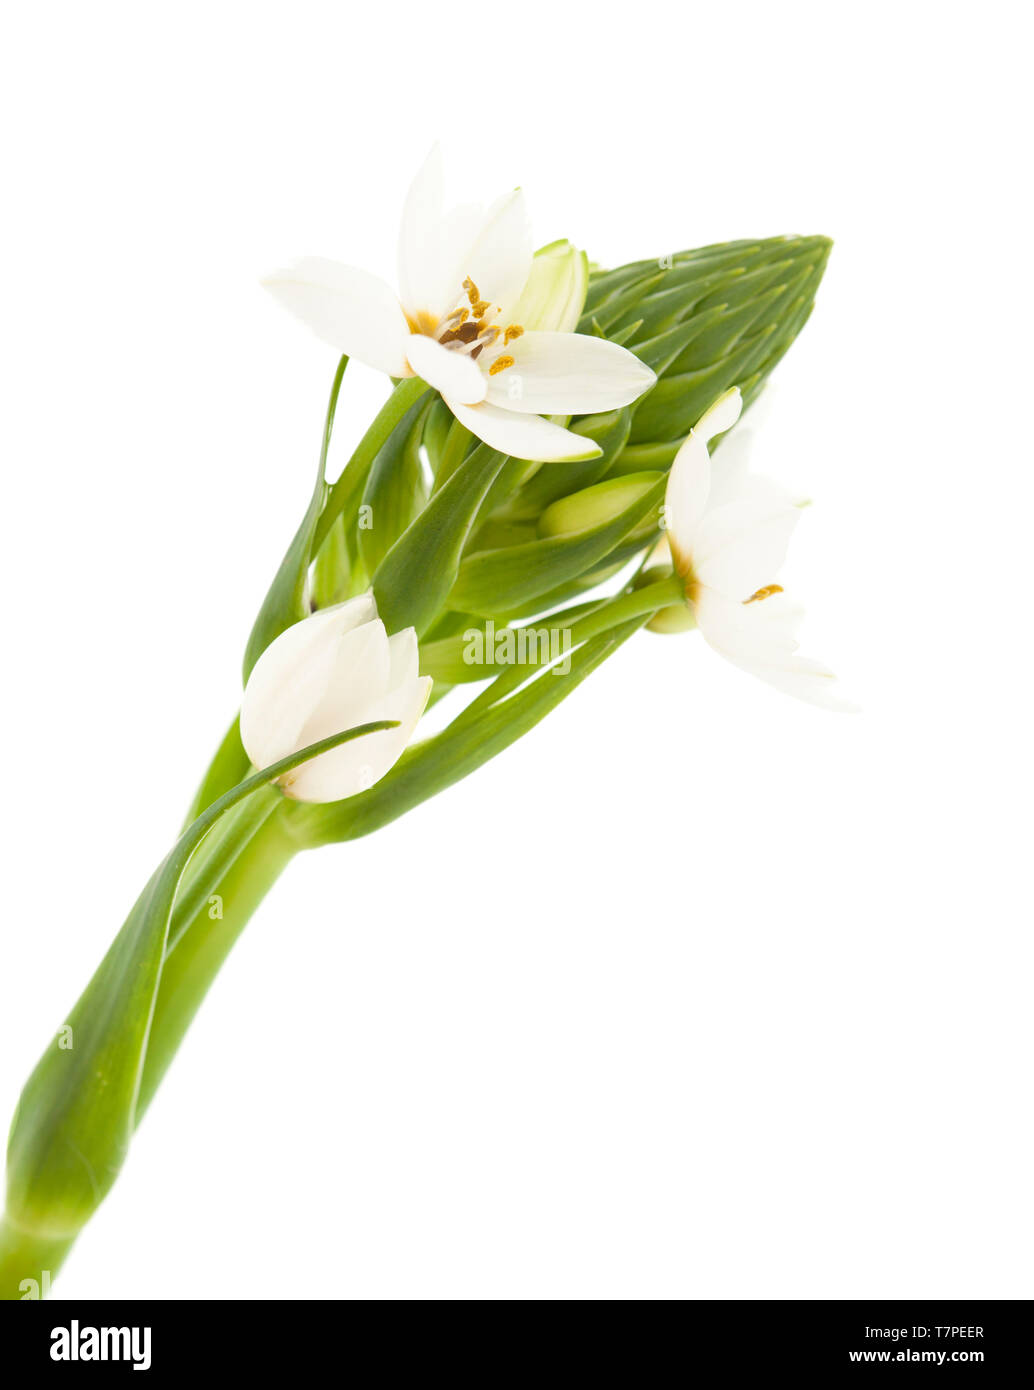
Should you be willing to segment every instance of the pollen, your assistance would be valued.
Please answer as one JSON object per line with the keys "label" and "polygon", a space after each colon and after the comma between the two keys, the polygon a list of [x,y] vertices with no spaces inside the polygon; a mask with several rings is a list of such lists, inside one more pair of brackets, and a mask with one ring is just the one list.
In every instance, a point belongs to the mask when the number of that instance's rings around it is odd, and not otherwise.
{"label": "pollen", "polygon": [[474,319],[481,320],[491,306],[489,302],[482,299],[478,288],[469,275],[462,283],[462,287],[466,291],[470,304],[470,312]]}
{"label": "pollen", "polygon": [[524,332],[523,326],[512,324],[505,329],[504,340],[504,345],[508,345],[513,340],[522,336]]}
{"label": "pollen", "polygon": [[759,589],[747,599],[743,601],[744,606],[754,602],[762,601],[776,594],[784,592],[783,587],[778,584],[770,584]]}
{"label": "pollen", "polygon": [[515,360],[512,355],[504,354],[496,358],[489,369],[489,375],[493,376],[501,372],[514,365]]}

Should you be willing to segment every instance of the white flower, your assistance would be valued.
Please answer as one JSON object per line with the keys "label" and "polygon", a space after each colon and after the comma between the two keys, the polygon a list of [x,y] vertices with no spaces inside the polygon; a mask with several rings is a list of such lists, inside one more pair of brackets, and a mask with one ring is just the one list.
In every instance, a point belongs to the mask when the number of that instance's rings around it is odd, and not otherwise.
{"label": "white flower", "polygon": [[655,383],[655,374],[626,349],[600,338],[564,332],[539,331],[516,316],[532,265],[532,247],[523,194],[518,188],[485,210],[468,206],[444,213],[441,157],[436,146],[411,186],[404,208],[398,251],[399,295],[385,282],[367,272],[324,259],[307,258],[263,281],[277,299],[336,349],[398,378],[418,375],[439,391],[457,419],[488,445],[514,457],[534,461],[585,459],[601,452],[595,444],[541,417],[609,411],[630,403]]}
{"label": "white flower", "polygon": [[389,771],[405,748],[426,705],[432,682],[418,675],[418,643],[412,627],[388,637],[371,592],[317,613],[287,629],[267,648],[254,667],[245,690],[240,717],[241,740],[250,759],[259,770],[334,733],[377,720],[399,720],[399,727],[362,736],[308,761],[279,780],[284,792],[299,801],[332,802],[365,790]]}
{"label": "white flower", "polygon": [[722,657],[772,685],[805,701],[840,710],[851,707],[837,695],[834,674],[817,662],[798,655],[796,633],[803,613],[774,581],[784,561],[789,540],[801,514],[801,504],[771,480],[745,475],[745,457],[723,459],[713,471],[706,444],[712,437],[731,428],[739,416],[742,403],[738,389],[725,393],[705,414],[680,449],[673,464],[666,491],[665,518],[672,559],[703,637]]}

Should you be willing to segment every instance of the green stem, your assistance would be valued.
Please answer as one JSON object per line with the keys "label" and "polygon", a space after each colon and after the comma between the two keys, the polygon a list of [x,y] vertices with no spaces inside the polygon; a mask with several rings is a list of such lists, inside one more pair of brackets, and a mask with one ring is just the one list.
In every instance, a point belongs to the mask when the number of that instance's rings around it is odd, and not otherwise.
{"label": "green stem", "polygon": [[399,382],[364,435],[338,480],[328,491],[325,504],[317,522],[311,553],[316,554],[329,533],[331,527],[342,511],[350,494],[352,477],[362,475],[372,464],[375,457],[406,413],[430,388],[422,379],[414,377]]}
{"label": "green stem", "polygon": [[169,941],[149,1037],[136,1113],[139,1122],[216,975],[248,921],[299,848],[285,826],[282,794],[271,786],[267,793],[258,793],[226,815],[195,856],[182,883],[170,924]]}
{"label": "green stem", "polygon": [[[571,649],[580,646],[623,624],[651,615],[661,609],[685,601],[685,594],[681,579],[673,574],[649,585],[624,592],[594,608],[567,625]],[[450,728],[459,729],[473,721],[486,709],[498,703],[527,680],[529,671],[542,664],[537,658],[524,664],[493,668],[500,672],[491,684],[457,716]],[[554,613],[542,620],[542,625],[564,627],[565,613]],[[581,612],[585,605],[578,605],[575,611]]]}
{"label": "green stem", "polygon": [[[20,1286],[39,1266],[52,1276],[83,1225],[101,1203],[124,1162],[130,1132],[156,1088],[215,973],[252,912],[292,855],[294,846],[283,831],[279,810],[284,798],[268,784],[312,758],[366,734],[398,727],[395,721],[370,722],[320,740],[245,779],[206,809],[186,830],[152,876],[69,1018],[78,1038],[62,1057],[48,1047],[21,1093],[8,1144],[7,1209],[0,1248],[0,1290],[7,1299],[19,1297]],[[215,845],[205,843],[218,828]]]}
{"label": "green stem", "polygon": [[50,1282],[56,1275],[73,1243],[74,1238],[51,1238],[38,1236],[17,1226],[7,1215],[0,1219],[0,1302],[42,1298],[49,1289]]}
{"label": "green stem", "polygon": [[[155,1005],[135,1114],[138,1124],[217,973],[249,919],[300,846],[287,832],[281,810],[285,798],[272,786],[251,796],[227,813],[196,852],[183,877],[169,929],[169,942]],[[9,1214],[0,1221],[0,1301],[43,1296],[75,1241],[76,1235],[51,1237],[19,1225]]]}

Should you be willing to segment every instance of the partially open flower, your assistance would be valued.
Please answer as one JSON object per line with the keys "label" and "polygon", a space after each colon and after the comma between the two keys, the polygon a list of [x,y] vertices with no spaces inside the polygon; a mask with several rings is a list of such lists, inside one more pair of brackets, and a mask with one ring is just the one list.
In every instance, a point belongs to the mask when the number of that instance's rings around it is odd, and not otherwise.
{"label": "partially open flower", "polygon": [[801,515],[801,504],[773,481],[744,473],[744,458],[713,470],[707,447],[710,438],[731,428],[739,416],[742,404],[739,391],[733,387],[706,412],[676,455],[666,489],[665,518],[673,566],[682,580],[689,605],[704,639],[727,660],[774,686],[801,699],[833,709],[852,708],[837,693],[834,674],[818,662],[798,655],[796,635],[803,611],[790,601],[775,578],[785,559],[789,539]]}
{"label": "partially open flower", "polygon": [[529,275],[514,312],[515,319],[529,330],[574,333],[582,314],[589,280],[588,256],[563,238],[535,251]]}
{"label": "partially open flower", "polygon": [[[406,201],[399,240],[399,292],[367,272],[324,259],[308,258],[264,281],[275,297],[336,349],[397,377],[419,376],[440,392],[456,419],[492,448],[521,459],[536,461],[590,459],[602,452],[596,444],[542,417],[606,412],[631,403],[655,383],[655,374],[628,350],[604,339],[570,332],[578,319],[571,306],[584,294],[585,261],[566,258],[557,242],[552,259],[541,261],[529,298],[522,298],[532,271],[532,247],[523,193],[517,188],[486,210],[472,206],[444,212],[441,158],[436,146],[415,179]],[[543,302],[542,290],[549,299],[548,273],[553,272],[555,304]],[[531,307],[541,328],[519,316]]]}
{"label": "partially open flower", "polygon": [[415,631],[410,628],[389,637],[379,617],[373,595],[369,593],[316,613],[284,631],[264,652],[254,667],[245,691],[240,718],[241,740],[252,763],[260,769],[337,732],[378,720],[399,720],[399,728],[371,733],[312,759],[284,777],[280,784],[287,795],[304,802],[333,802],[364,791],[388,772],[403,752],[425,708],[432,682],[418,675],[419,655]]}

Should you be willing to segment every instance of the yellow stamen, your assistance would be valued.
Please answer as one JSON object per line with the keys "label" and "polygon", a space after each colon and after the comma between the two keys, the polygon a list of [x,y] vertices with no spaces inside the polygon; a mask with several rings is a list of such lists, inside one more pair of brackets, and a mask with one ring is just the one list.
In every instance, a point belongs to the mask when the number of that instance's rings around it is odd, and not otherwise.
{"label": "yellow stamen", "polygon": [[513,356],[509,355],[501,355],[494,361],[489,369],[489,375],[493,376],[501,372],[514,365],[515,360]]}
{"label": "yellow stamen", "polygon": [[518,338],[523,335],[524,331],[523,327],[519,325],[514,324],[507,326],[504,336],[504,345],[508,345],[513,340]]}
{"label": "yellow stamen", "polygon": [[783,587],[778,584],[770,584],[759,589],[748,599],[743,601],[744,605],[763,600],[768,598],[776,594],[784,592]]}

